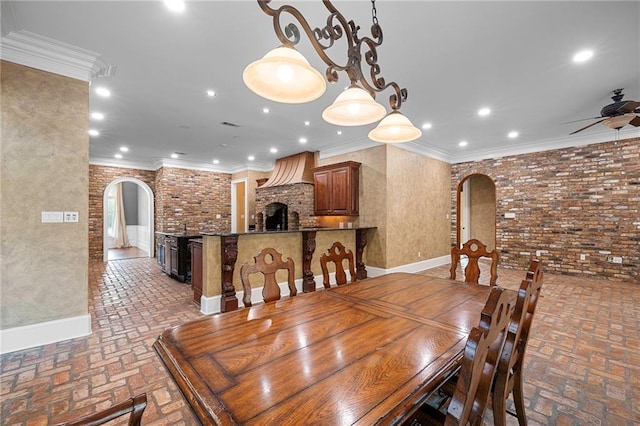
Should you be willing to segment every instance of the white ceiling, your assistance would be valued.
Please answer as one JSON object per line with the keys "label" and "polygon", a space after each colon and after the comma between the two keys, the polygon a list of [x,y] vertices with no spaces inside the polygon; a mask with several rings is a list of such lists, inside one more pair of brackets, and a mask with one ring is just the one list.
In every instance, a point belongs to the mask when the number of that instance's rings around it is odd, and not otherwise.
{"label": "white ceiling", "polygon": [[[263,13],[255,1],[188,1],[184,13],[171,13],[161,1],[13,1],[3,1],[3,37],[26,31],[99,54],[99,60],[114,68],[115,75],[92,80],[92,87],[107,86],[113,95],[107,100],[90,93],[90,109],[106,114],[102,122],[91,121],[88,126],[100,130],[100,136],[90,138],[90,161],[153,168],[160,164],[188,165],[229,172],[250,168],[269,170],[275,158],[303,151],[320,151],[322,156],[378,145],[366,139],[371,126],[343,128],[343,135],[337,135],[338,128],[322,121],[321,113],[349,83],[345,73],[319,100],[303,105],[284,105],[262,99],[245,88],[241,76],[244,67],[278,45],[271,18]],[[450,162],[457,162],[596,142],[640,135],[640,129],[628,126],[619,133],[600,124],[570,137],[569,133],[591,122],[562,123],[599,116],[601,108],[611,102],[611,90],[624,87],[625,100],[640,100],[640,1],[563,2],[541,1],[482,2],[377,0],[375,7],[385,40],[378,51],[382,77],[408,89],[408,99],[401,110],[418,127],[429,121],[433,126],[419,140],[402,146]],[[360,26],[360,37],[370,35],[371,5],[369,1],[334,1],[335,6]],[[327,11],[319,0],[293,2],[314,28],[326,24]],[[298,48],[323,75],[325,67],[304,36]],[[572,55],[585,47],[595,51],[592,61],[574,65]],[[336,62],[344,61],[346,47],[338,43],[329,53]],[[488,105],[493,113],[485,119],[477,115],[478,108]],[[121,160],[113,158],[121,146],[130,147]],[[390,89],[377,97],[387,107]],[[513,141],[505,135],[515,129],[521,135]],[[186,153],[177,160],[170,160],[171,152]],[[213,99],[205,95],[207,88],[217,91]],[[223,126],[222,122],[236,123],[239,127]],[[309,139],[305,145],[297,141],[301,136]],[[461,140],[469,141],[465,148],[457,146]],[[270,107],[271,113],[263,114],[262,107]],[[269,152],[271,147],[279,149],[277,155]]]}

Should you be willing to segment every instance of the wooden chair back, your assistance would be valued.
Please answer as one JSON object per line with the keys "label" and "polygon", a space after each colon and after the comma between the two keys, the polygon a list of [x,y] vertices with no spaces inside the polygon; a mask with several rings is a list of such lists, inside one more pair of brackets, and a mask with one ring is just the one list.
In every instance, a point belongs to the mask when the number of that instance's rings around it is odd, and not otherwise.
{"label": "wooden chair back", "polygon": [[542,264],[537,260],[532,260],[526,275],[526,279],[522,281],[517,298],[509,329],[496,374],[493,395],[494,424],[498,426],[506,425],[506,400],[512,392],[516,410],[516,415],[521,426],[527,424],[524,406],[523,383],[523,361],[533,317],[540,294],[543,279]]}
{"label": "wooden chair back", "polygon": [[498,276],[497,269],[499,258],[497,250],[487,251],[486,245],[476,239],[471,239],[463,244],[462,248],[453,247],[451,250],[451,260],[450,279],[456,279],[456,272],[457,268],[460,263],[460,256],[464,255],[468,258],[468,262],[464,270],[465,282],[474,283],[479,283],[480,273],[480,268],[478,262],[480,258],[487,258],[491,259],[490,279],[490,285],[495,287]]}
{"label": "wooden chair back", "polygon": [[81,417],[75,420],[57,424],[56,426],[94,426],[101,425],[129,413],[130,412],[128,426],[140,426],[142,416],[147,404],[147,398],[145,392],[127,400],[99,412]]}
{"label": "wooden chair back", "polygon": [[342,285],[347,283],[346,272],[342,261],[347,260],[352,283],[357,281],[354,265],[354,259],[352,251],[345,249],[342,243],[335,241],[327,252],[321,255],[320,260],[323,276],[323,284],[326,289],[331,287],[329,273],[327,266],[328,262],[334,262],[335,266],[335,276],[337,285]]}
{"label": "wooden chair back", "polygon": [[445,425],[482,425],[483,420],[499,359],[502,352],[514,306],[511,294],[503,289],[494,286],[482,312],[479,326],[472,329],[467,340],[461,367],[455,391],[447,409]]}
{"label": "wooden chair back", "polygon": [[294,261],[289,257],[286,262],[282,260],[282,254],[277,251],[273,248],[263,248],[254,258],[254,264],[250,265],[245,262],[241,267],[240,274],[244,292],[243,298],[243,302],[246,308],[252,306],[251,299],[251,294],[252,290],[249,278],[250,275],[256,273],[262,273],[264,277],[264,282],[262,295],[265,303],[272,302],[280,299],[281,295],[280,288],[277,282],[276,276],[277,270],[288,270],[288,276],[287,281],[291,297],[297,294],[295,283],[295,268]]}

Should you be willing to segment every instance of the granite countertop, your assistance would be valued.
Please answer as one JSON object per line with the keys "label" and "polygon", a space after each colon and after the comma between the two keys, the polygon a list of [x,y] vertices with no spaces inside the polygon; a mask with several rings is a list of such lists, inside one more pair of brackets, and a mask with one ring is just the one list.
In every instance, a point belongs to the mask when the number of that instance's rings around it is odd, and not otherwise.
{"label": "granite countertop", "polygon": [[161,235],[177,237],[184,238],[201,238],[203,234],[203,233],[199,232],[195,234],[193,232],[189,233],[179,232],[165,232],[157,231],[154,233]]}
{"label": "granite countertop", "polygon": [[376,227],[362,227],[344,228],[322,227],[318,227],[314,228],[303,228],[295,230],[274,230],[252,231],[241,233],[233,233],[205,232],[201,232],[200,235],[205,236],[220,236],[243,235],[266,234],[276,234],[293,233],[313,231],[347,231],[363,229],[365,230],[370,229],[376,229]]}

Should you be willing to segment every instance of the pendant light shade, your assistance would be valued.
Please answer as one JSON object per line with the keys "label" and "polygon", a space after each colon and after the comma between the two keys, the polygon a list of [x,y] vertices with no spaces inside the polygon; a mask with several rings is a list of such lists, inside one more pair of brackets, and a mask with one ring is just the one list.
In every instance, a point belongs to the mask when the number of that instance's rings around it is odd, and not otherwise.
{"label": "pendant light shade", "polygon": [[619,129],[630,123],[637,116],[633,113],[629,113],[611,118],[609,118],[603,121],[603,124],[613,129]]}
{"label": "pendant light shade", "polygon": [[412,141],[420,137],[422,134],[421,130],[415,127],[408,118],[398,111],[394,111],[389,114],[380,122],[376,128],[371,131],[368,135],[371,140],[384,143],[400,143]]}
{"label": "pendant light shade", "polygon": [[352,85],[340,94],[332,104],[323,111],[322,118],[329,123],[342,126],[354,126],[370,124],[380,120],[386,115],[386,111],[385,107],[375,101],[369,93],[357,85]]}
{"label": "pendant light shade", "polygon": [[243,80],[247,87],[255,93],[265,98],[273,101],[292,104],[310,102],[322,96],[326,89],[326,82],[323,76],[309,64],[305,57],[296,50],[285,46],[281,46],[267,53],[263,58],[248,65],[243,72]]}

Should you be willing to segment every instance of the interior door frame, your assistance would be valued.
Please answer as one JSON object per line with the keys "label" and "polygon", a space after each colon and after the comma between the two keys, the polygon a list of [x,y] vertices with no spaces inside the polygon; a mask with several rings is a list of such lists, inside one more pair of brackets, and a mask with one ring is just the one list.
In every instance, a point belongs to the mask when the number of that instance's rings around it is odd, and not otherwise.
{"label": "interior door frame", "polygon": [[238,199],[237,192],[237,185],[240,183],[244,183],[244,227],[244,232],[248,232],[248,178],[239,178],[231,181],[231,233],[237,233],[238,222],[237,218],[238,208],[237,203]]}
{"label": "interior door frame", "polygon": [[[463,177],[457,185],[456,193],[456,247],[461,247],[462,244],[468,240],[471,234],[470,224],[471,202],[471,193],[469,179],[475,176],[483,176],[490,180],[493,184],[496,195],[494,198],[494,238],[496,248],[497,246],[497,189],[495,185],[495,181],[488,175],[483,173],[473,173]],[[462,240],[466,236],[461,234],[461,214],[462,212],[464,222],[466,222],[466,235],[467,240]],[[461,197],[465,197],[463,205],[465,211],[461,211]]]}
{"label": "interior door frame", "polygon": [[102,215],[103,223],[103,230],[102,234],[103,244],[103,261],[108,262],[108,245],[107,240],[108,226],[106,218],[108,214],[107,209],[107,205],[108,195],[115,185],[122,182],[132,182],[142,188],[147,196],[149,208],[148,211],[149,244],[148,257],[154,257],[155,253],[155,241],[154,220],[155,216],[154,207],[154,194],[150,187],[144,182],[138,179],[129,177],[122,177],[112,180],[105,188],[103,194],[103,211]]}

